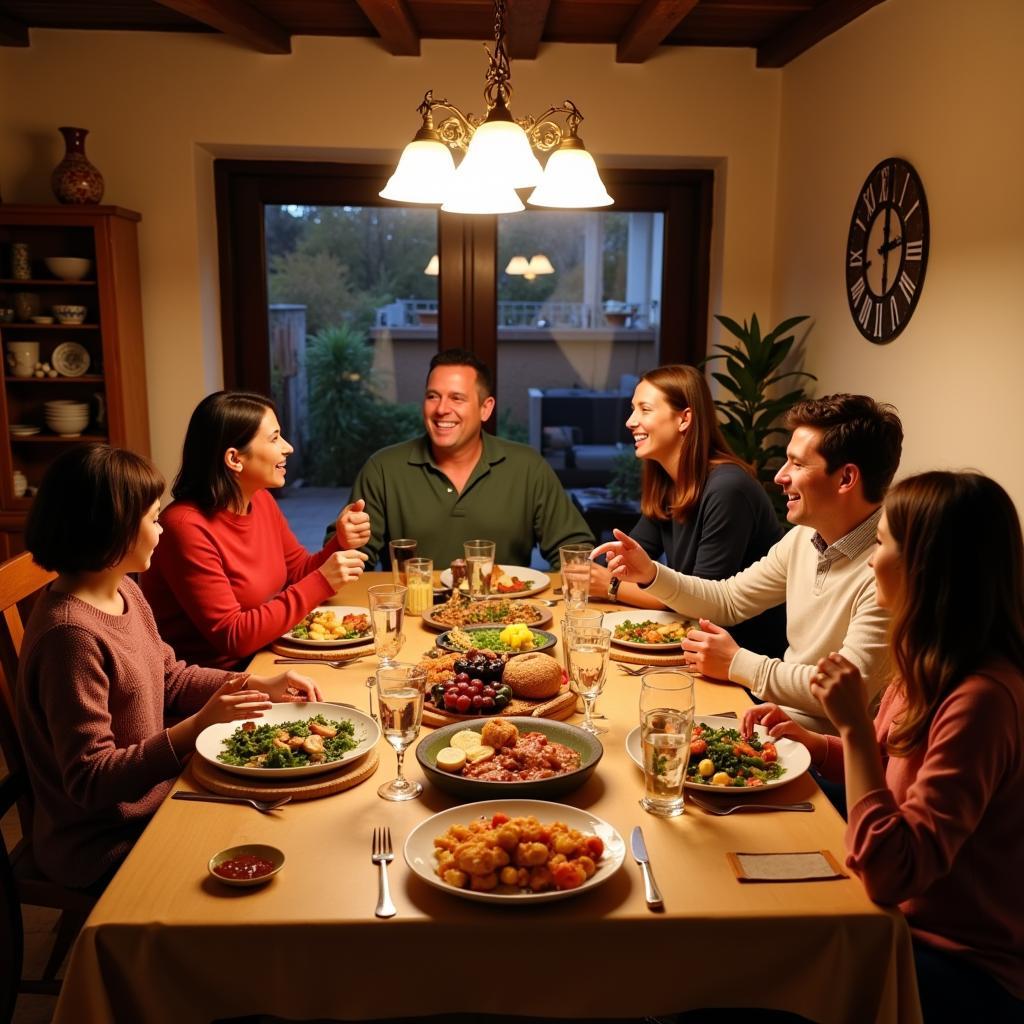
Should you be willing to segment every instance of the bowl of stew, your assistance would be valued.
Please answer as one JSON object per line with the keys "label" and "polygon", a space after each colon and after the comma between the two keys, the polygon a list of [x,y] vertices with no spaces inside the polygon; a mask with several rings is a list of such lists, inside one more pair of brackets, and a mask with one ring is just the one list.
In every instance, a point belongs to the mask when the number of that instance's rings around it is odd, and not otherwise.
{"label": "bowl of stew", "polygon": [[225,849],[211,857],[208,864],[209,873],[218,881],[231,886],[242,887],[250,887],[264,884],[280,871],[285,862],[284,852],[274,846],[263,844],[244,844]]}
{"label": "bowl of stew", "polygon": [[[481,733],[489,718],[481,716],[444,726],[423,737],[416,748],[416,757],[429,782],[463,801],[515,798],[552,799],[581,787],[594,772],[604,752],[600,740],[587,731],[568,723],[529,716],[502,716],[494,720],[514,725],[519,731],[518,753],[489,760],[488,765],[467,766],[456,773],[438,767],[437,759],[440,751],[449,747],[456,734],[469,730]],[[480,777],[462,774],[467,770],[478,773]]]}

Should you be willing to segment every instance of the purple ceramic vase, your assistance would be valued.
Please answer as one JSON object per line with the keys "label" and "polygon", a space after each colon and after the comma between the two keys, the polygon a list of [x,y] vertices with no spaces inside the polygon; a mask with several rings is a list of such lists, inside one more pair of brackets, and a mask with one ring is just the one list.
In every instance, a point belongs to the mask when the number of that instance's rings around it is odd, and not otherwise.
{"label": "purple ceramic vase", "polygon": [[68,204],[95,204],[101,201],[104,191],[104,179],[99,170],[87,159],[84,149],[87,129],[72,127],[62,127],[58,130],[64,135],[66,149],[65,156],[52,172],[51,185],[58,202]]}

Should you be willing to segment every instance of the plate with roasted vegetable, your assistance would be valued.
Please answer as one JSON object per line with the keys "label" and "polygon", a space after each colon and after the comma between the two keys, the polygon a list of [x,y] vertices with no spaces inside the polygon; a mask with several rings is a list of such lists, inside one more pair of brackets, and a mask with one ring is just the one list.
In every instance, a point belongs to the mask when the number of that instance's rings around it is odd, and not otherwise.
{"label": "plate with roasted vegetable", "polygon": [[[763,726],[756,726],[754,736],[747,738],[743,737],[736,719],[702,716],[696,716],[693,730],[685,785],[690,788],[713,792],[773,788],[783,785],[804,774],[810,766],[810,753],[803,744],[784,738],[770,740]],[[640,729],[636,727],[626,736],[626,752],[638,767],[643,768]]]}
{"label": "plate with roasted vegetable", "polygon": [[679,648],[689,629],[695,628],[697,623],[668,611],[636,608],[628,611],[605,613],[602,625],[612,631],[612,643],[623,647],[648,651],[666,649],[670,650]]}
{"label": "plate with roasted vegetable", "polygon": [[439,635],[435,642],[438,647],[453,652],[488,651],[512,656],[530,651],[545,651],[555,646],[557,639],[553,633],[530,628],[521,622],[503,626],[490,626],[482,625],[451,629]]}
{"label": "plate with roasted vegetable", "polygon": [[379,725],[367,715],[355,709],[327,703],[305,702],[277,703],[260,718],[237,722],[217,723],[204,729],[196,740],[196,753],[210,764],[232,774],[267,780],[291,779],[332,771],[367,754],[377,743],[380,737]]}
{"label": "plate with roasted vegetable", "polygon": [[351,606],[321,606],[314,609],[282,637],[282,641],[318,648],[329,648],[347,646],[369,642],[372,638],[372,628],[368,608]]}
{"label": "plate with roasted vegetable", "polygon": [[475,625],[506,625],[517,622],[536,628],[544,628],[552,622],[553,615],[550,609],[526,600],[505,598],[474,600],[459,592],[454,592],[446,603],[437,605],[422,615],[421,620],[425,625],[440,631]]}
{"label": "plate with roasted vegetable", "polygon": [[[550,586],[550,577],[541,571],[523,566],[505,566],[494,564],[489,583],[489,592],[491,597],[527,597],[540,593]],[[440,581],[443,586],[468,592],[468,581],[463,574],[457,582],[453,583],[453,574],[450,568],[440,572]]]}

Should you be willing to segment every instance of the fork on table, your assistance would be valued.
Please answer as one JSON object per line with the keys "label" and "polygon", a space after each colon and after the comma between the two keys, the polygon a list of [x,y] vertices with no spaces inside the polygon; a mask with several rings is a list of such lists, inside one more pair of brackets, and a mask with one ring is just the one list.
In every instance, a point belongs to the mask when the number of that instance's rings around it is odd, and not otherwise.
{"label": "fork on table", "polygon": [[309,664],[325,666],[334,669],[342,669],[360,660],[362,656],[344,660],[301,659],[297,658],[274,658],[274,664]]}
{"label": "fork on table", "polygon": [[379,867],[378,901],[375,911],[376,916],[386,918],[395,916],[396,910],[391,898],[388,882],[387,866],[394,858],[390,829],[389,827],[373,829],[371,861]]}
{"label": "fork on table", "polygon": [[799,802],[790,804],[774,804],[750,802],[723,807],[696,797],[691,794],[687,794],[685,800],[694,804],[699,807],[706,813],[719,816],[727,815],[739,811],[797,811],[810,812],[814,810],[814,804],[808,801]]}

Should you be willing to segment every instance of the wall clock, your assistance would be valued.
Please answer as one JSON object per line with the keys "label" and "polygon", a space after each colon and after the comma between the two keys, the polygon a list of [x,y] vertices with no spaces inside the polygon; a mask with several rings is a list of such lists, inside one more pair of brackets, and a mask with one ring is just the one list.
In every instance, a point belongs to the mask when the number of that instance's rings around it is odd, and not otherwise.
{"label": "wall clock", "polygon": [[881,161],[869,174],[856,201],[850,225],[845,257],[847,297],[851,314],[860,333],[872,343],[885,344],[896,338],[907,325],[918,303],[923,286],[929,249],[929,223],[925,193],[919,176],[907,161],[894,157]]}

